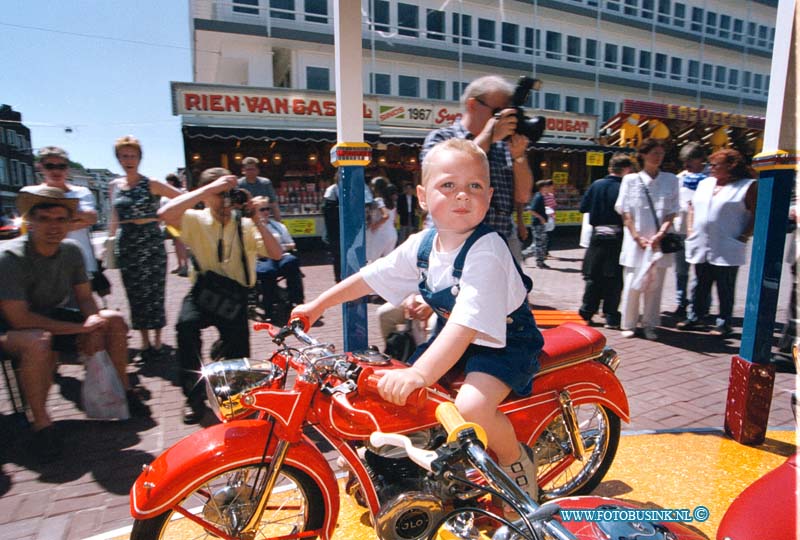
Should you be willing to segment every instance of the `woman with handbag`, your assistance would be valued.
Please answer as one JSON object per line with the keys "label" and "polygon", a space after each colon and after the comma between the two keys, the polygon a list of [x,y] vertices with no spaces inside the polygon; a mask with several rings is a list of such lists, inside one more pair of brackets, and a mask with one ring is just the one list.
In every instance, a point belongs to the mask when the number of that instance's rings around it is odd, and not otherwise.
{"label": "woman with handbag", "polygon": [[[166,183],[149,179],[138,172],[142,156],[142,148],[136,137],[126,136],[115,141],[115,154],[126,175],[111,181],[109,192],[112,210],[109,237],[110,241],[115,247],[116,262],[120,270],[130,309],[131,327],[141,333],[141,354],[144,360],[160,353],[162,348],[161,330],[166,324],[164,297],[166,274],[166,253],[163,234],[158,223],[157,211],[160,197],[174,198],[181,192]],[[153,343],[148,333],[154,331]]]}
{"label": "woman with handbag", "polygon": [[[204,414],[204,387],[197,384],[201,365],[201,330],[214,325],[220,333],[220,354],[226,358],[241,358],[250,356],[249,332],[247,314],[247,298],[249,290],[255,285],[257,256],[280,260],[283,252],[281,246],[268,229],[259,208],[251,208],[253,219],[242,217],[242,205],[233,204],[231,191],[237,189],[237,178],[221,167],[204,170],[200,177],[198,188],[173,199],[159,209],[158,216],[180,232],[181,239],[192,252],[192,260],[196,270],[194,285],[183,301],[177,325],[177,354],[181,369],[180,380],[186,399],[184,422],[190,425],[199,422]],[[201,201],[206,207],[202,210],[192,209]],[[269,205],[266,199],[260,198],[263,208]],[[246,205],[255,206],[249,200]]]}
{"label": "woman with handbag", "polygon": [[755,172],[746,164],[742,155],[737,150],[726,149],[713,153],[709,159],[712,176],[700,181],[693,197],[688,216],[688,235],[686,241],[686,260],[694,266],[696,282],[687,319],[678,323],[677,327],[684,330],[696,329],[701,325],[704,317],[708,316],[711,302],[711,286],[716,282],[719,305],[719,314],[711,331],[712,335],[726,336],[732,332],[731,323],[738,267],[745,263],[747,243],[753,232],[757,191]]}
{"label": "woman with handbag", "polygon": [[[674,218],[679,209],[679,182],[676,175],[659,170],[665,155],[665,142],[657,139],[645,139],[637,149],[641,171],[623,176],[615,210],[623,216],[624,236],[619,262],[624,268],[624,282],[622,298],[621,336],[626,338],[633,337],[641,315],[644,338],[651,340],[657,339],[655,328],[660,322],[660,305],[666,269],[672,265],[674,257],[672,253],[678,248],[674,245],[675,235],[668,235]],[[669,240],[670,246],[666,245],[665,239]]]}

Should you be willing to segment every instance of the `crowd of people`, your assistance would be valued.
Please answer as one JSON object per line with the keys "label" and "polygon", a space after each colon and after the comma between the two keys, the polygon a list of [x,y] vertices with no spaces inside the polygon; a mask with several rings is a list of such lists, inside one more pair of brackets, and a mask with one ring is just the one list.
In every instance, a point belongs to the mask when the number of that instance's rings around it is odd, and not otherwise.
{"label": "crowd of people", "polygon": [[[346,279],[341,275],[337,184],[324,193],[326,228],[337,285],[307,304],[296,246],[282,220],[274,185],[260,175],[258,158],[243,158],[241,178],[220,167],[203,171],[194,190],[188,192],[175,174],[164,182],[141,175],[142,145],[132,136],[117,139],[114,149],[124,174],[110,184],[111,217],[108,233],[130,307],[129,317],[98,307],[92,294],[91,279],[101,272],[89,234],[98,217],[91,192],[69,183],[67,152],[57,147],[42,147],[38,155],[43,184],[22,189],[16,203],[28,233],[0,247],[0,270],[7,277],[0,291],[0,348],[14,359],[33,419],[32,448],[43,461],[60,455],[61,441],[44,406],[59,353],[107,353],[124,390],[131,415],[146,416],[150,411],[127,379],[128,328],[139,331],[141,360],[149,361],[164,354],[166,257],[165,237],[173,242],[177,261],[173,274],[192,277],[192,286],[182,302],[175,330],[181,387],[185,396],[184,422],[197,423],[204,414],[204,394],[199,382],[203,329],[213,325],[220,333],[211,354],[224,358],[249,357],[248,303],[256,286],[267,316],[272,316],[279,279],[285,279],[288,308],[315,321],[329,307],[373,293],[388,301],[377,312],[386,342],[400,323],[413,326],[413,343],[405,353],[411,366],[382,379],[379,388],[383,397],[400,405],[411,390],[434,382],[452,367],[459,364],[469,375],[455,402],[465,417],[487,427],[500,462],[520,483],[535,491],[535,465],[528,452],[520,450],[497,406],[509,392],[529,393],[543,342],[527,302],[532,280],[520,269],[526,254],[534,255],[537,268],[547,268],[547,230],[556,206],[551,179],[533,183],[526,137],[516,133],[516,110],[509,107],[514,87],[499,76],[484,76],[467,85],[462,97],[463,115],[452,124],[429,133],[421,150],[421,184],[405,183],[401,190],[382,175],[365,184],[365,244],[368,266]],[[593,229],[581,268],[586,285],[578,314],[590,324],[601,310],[606,328],[620,330],[620,336],[658,339],[663,284],[669,268],[675,265],[678,329],[701,330],[710,314],[712,284],[716,284],[720,309],[709,331],[720,336],[730,335],[737,269],[745,262],[747,242],[753,231],[756,188],[755,175],[738,152],[727,148],[707,156],[700,144],[690,143],[679,152],[685,168],[678,176],[662,169],[668,143],[645,138],[634,155],[619,152],[611,157],[607,176],[589,185],[579,206]],[[519,210],[529,204],[533,217],[529,230],[519,218]]]}

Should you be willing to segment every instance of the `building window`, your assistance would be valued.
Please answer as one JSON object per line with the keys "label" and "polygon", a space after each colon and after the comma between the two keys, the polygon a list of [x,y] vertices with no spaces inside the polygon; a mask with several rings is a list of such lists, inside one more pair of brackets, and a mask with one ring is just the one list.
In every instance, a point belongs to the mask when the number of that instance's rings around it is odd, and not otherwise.
{"label": "building window", "polygon": [[374,30],[379,31],[388,32],[390,29],[389,22],[390,24],[390,9],[388,0],[370,0],[369,2],[370,8],[374,10],[372,13],[372,19],[374,27]]}
{"label": "building window", "polygon": [[620,10],[619,0],[606,0],[605,5],[606,5],[606,9],[610,11],[619,12]]}
{"label": "building window", "polygon": [[715,81],[715,87],[720,88],[725,88],[726,81],[727,77],[727,69],[723,66],[716,66]]}
{"label": "building window", "polygon": [[547,31],[545,36],[546,38],[546,52],[547,50],[546,58],[558,60],[561,58],[562,46],[562,34],[559,32]]}
{"label": "building window", "polygon": [[270,15],[271,17],[276,19],[295,20],[294,9],[295,9],[294,0],[270,0],[270,8],[271,6]]}
{"label": "building window", "polygon": [[471,39],[467,39],[472,37],[471,24],[471,15],[460,15],[456,13],[452,13],[452,21],[453,43],[461,43],[466,46],[471,46]]}
{"label": "building window", "polygon": [[25,169],[25,185],[31,185],[35,184],[33,171],[31,166],[27,164],[24,165]]}
{"label": "building window", "polygon": [[441,80],[427,79],[427,99],[433,99],[442,100],[446,99],[445,92],[445,81]]}
{"label": "building window", "polygon": [[743,73],[742,90],[748,92],[750,91],[751,81],[751,72],[747,71],[744,71]]}
{"label": "building window", "polygon": [[504,22],[502,24],[502,51],[508,52],[517,53],[519,49],[519,26],[516,24]]}
{"label": "building window", "polygon": [[545,93],[544,102],[544,108],[547,110],[561,110],[560,103],[560,95],[552,93]]}
{"label": "building window", "polygon": [[755,45],[755,38],[757,30],[757,24],[753,22],[748,22],[747,39],[746,38],[747,45],[751,46]]}
{"label": "building window", "polygon": [[258,7],[259,3],[259,0],[233,0],[233,12],[251,15],[258,15],[259,13]]}
{"label": "building window", "polygon": [[4,130],[1,126],[0,129],[0,144],[4,144],[5,141],[4,136]]}
{"label": "building window", "polygon": [[389,74],[377,73],[373,73],[370,87],[370,91],[372,94],[385,95],[391,95],[391,78]]}
{"label": "building window", "polygon": [[730,69],[728,76],[728,88],[731,90],[736,90],[738,87],[739,70],[735,69]]}
{"label": "building window", "polygon": [[637,16],[638,12],[638,0],[625,0],[624,14],[628,16]]}
{"label": "building window", "polygon": [[761,93],[763,79],[763,75],[757,73],[753,75],[753,85],[752,89],[754,93]]}
{"label": "building window", "polygon": [[10,181],[10,185],[19,185],[17,178],[17,170],[18,160],[14,159],[11,159],[9,165]]}
{"label": "building window", "polygon": [[636,59],[636,52],[634,48],[626,46],[622,46],[622,71],[632,73],[635,71]]}
{"label": "building window", "polygon": [[667,55],[662,53],[656,53],[655,58],[655,64],[654,73],[655,77],[662,78],[666,78],[667,66]]}
{"label": "building window", "polygon": [[641,17],[647,19],[653,19],[654,15],[654,4],[653,0],[642,0],[641,7]]}
{"label": "building window", "polygon": [[706,13],[706,26],[705,30],[708,35],[716,35],[717,31],[717,14],[710,11]]}
{"label": "building window", "polygon": [[419,19],[419,10],[418,6],[404,3],[397,3],[398,34],[400,35],[412,37],[418,37]]}
{"label": "building window", "polygon": [[695,60],[690,60],[688,64],[688,68],[687,79],[688,83],[692,84],[696,84],[699,80],[699,76],[700,66],[699,62]]}
{"label": "building window", "polygon": [[486,19],[480,18],[478,20],[478,44],[480,47],[491,48],[495,48],[495,21]]}
{"label": "building window", "polygon": [[579,108],[580,98],[573,96],[566,96],[565,101],[565,108],[566,112],[578,113],[580,112]]}
{"label": "building window", "polygon": [[703,29],[703,8],[693,7],[692,10],[692,20],[690,28],[693,32],[701,33]]}
{"label": "building window", "polygon": [[639,52],[639,73],[643,75],[649,76],[651,68],[651,52],[643,50]]}
{"label": "building window", "polygon": [[404,97],[419,97],[419,92],[420,82],[419,77],[400,75],[398,78],[398,95]]}
{"label": "building window", "polygon": [[305,20],[309,22],[327,24],[328,22],[327,0],[305,0]]}
{"label": "building window", "polygon": [[584,113],[590,115],[596,115],[596,100],[593,98],[584,98]]}
{"label": "building window", "polygon": [[8,184],[8,176],[7,169],[6,158],[0,155],[0,184]]}
{"label": "building window", "polygon": [[704,62],[702,72],[702,84],[711,86],[712,82],[713,66],[710,64],[705,64]]}
{"label": "building window", "polygon": [[670,78],[673,80],[682,80],[682,58],[672,57],[670,60]]}
{"label": "building window", "polygon": [[658,22],[662,24],[670,24],[670,19],[671,5],[670,7],[671,0],[659,0],[658,5]]}
{"label": "building window", "polygon": [[454,81],[452,84],[452,101],[460,101],[463,93],[468,83]]}
{"label": "building window", "polygon": [[767,26],[759,25],[758,30],[758,47],[765,48],[767,47],[767,42],[768,30]]}
{"label": "building window", "polygon": [[611,69],[616,69],[618,62],[618,46],[614,44],[605,43],[604,67]]}
{"label": "building window", "polygon": [[734,19],[733,24],[733,30],[732,39],[738,42],[743,39],[744,25],[744,21],[740,19]]}
{"label": "building window", "polygon": [[729,39],[730,37],[731,17],[728,15],[720,15],[719,28],[719,37],[722,39]]}
{"label": "building window", "polygon": [[591,66],[595,66],[597,62],[598,56],[598,50],[597,41],[593,39],[587,39],[585,44],[586,48],[586,65]]}
{"label": "building window", "polygon": [[607,101],[603,101],[602,119],[603,123],[615,115],[617,106],[615,102]]}
{"label": "building window", "polygon": [[567,36],[567,61],[572,62],[580,62],[581,52],[581,41],[579,37],[573,36]]}
{"label": "building window", "polygon": [[427,32],[426,36],[428,39],[444,41],[445,14],[443,11],[427,9],[426,14],[426,26]]}
{"label": "building window", "polygon": [[541,34],[539,29],[534,30],[534,29],[526,27],[525,30],[525,48],[524,50],[525,54],[530,55],[540,56],[541,46]]}
{"label": "building window", "polygon": [[673,9],[673,23],[675,26],[683,28],[685,25],[686,12],[686,8],[685,4],[676,2]]}
{"label": "building window", "polygon": [[310,90],[315,90],[330,91],[330,72],[328,68],[306,66],[306,88]]}

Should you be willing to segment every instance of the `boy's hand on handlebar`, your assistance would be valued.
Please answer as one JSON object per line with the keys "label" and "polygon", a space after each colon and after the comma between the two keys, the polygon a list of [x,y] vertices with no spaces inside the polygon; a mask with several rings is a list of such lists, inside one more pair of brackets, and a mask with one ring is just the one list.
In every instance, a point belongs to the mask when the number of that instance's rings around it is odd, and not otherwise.
{"label": "boy's hand on handlebar", "polygon": [[428,386],[422,374],[413,368],[389,370],[378,372],[383,375],[378,384],[378,390],[381,398],[394,404],[400,406],[404,406],[408,397],[414,390]]}
{"label": "boy's hand on handlebar", "polygon": [[309,326],[312,326],[322,315],[324,310],[315,307],[315,303],[311,302],[305,304],[301,304],[295,307],[292,311],[289,320],[300,318],[307,318]]}

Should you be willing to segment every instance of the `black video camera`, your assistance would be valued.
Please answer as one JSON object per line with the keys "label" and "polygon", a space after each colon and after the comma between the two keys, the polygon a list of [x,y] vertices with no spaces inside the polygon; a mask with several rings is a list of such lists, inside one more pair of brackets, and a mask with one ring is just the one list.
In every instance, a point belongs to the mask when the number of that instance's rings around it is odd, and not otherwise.
{"label": "black video camera", "polygon": [[234,188],[224,194],[225,198],[230,200],[230,204],[234,206],[243,206],[248,202],[249,198],[249,193],[242,189]]}
{"label": "black video camera", "polygon": [[544,116],[535,116],[529,119],[525,114],[523,107],[531,90],[539,80],[525,76],[521,76],[512,97],[510,106],[516,109],[516,114],[517,122],[516,133],[526,136],[532,144],[543,136],[546,120]]}

